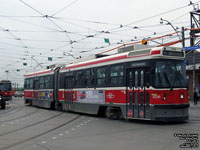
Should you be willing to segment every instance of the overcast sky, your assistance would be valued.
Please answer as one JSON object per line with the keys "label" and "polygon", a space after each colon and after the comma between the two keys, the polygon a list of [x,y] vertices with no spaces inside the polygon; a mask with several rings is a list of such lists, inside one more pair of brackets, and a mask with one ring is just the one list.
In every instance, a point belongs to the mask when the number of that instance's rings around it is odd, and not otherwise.
{"label": "overcast sky", "polygon": [[[170,21],[174,27],[178,27],[179,32],[181,27],[185,27],[189,28],[190,24],[189,12],[193,10],[193,5],[190,5],[190,0],[105,0],[0,0],[0,79],[9,79],[14,83],[18,83],[19,86],[23,86],[24,74],[43,69],[48,65],[55,64],[66,64],[72,62],[77,57],[84,57],[110,49],[124,43],[129,43],[135,41],[139,41],[144,38],[155,37],[174,32],[173,28],[165,22],[160,25],[160,18]],[[177,35],[163,39],[157,40],[158,43],[165,43],[176,40],[178,39]],[[110,45],[104,42],[104,38],[108,38],[110,41]],[[155,42],[151,42],[150,45],[158,45]],[[52,57],[52,61],[48,61],[48,57]],[[197,0],[192,0],[193,3],[198,2]],[[22,65],[26,62],[27,66]]]}

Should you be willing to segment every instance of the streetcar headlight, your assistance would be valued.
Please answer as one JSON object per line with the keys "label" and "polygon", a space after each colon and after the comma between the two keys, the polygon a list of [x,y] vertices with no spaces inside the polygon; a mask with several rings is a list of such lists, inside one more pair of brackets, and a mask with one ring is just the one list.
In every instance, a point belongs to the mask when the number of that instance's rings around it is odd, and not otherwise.
{"label": "streetcar headlight", "polygon": [[164,93],[163,96],[163,101],[166,101],[167,97],[166,99],[166,93]]}
{"label": "streetcar headlight", "polygon": [[184,98],[184,94],[182,92],[180,95],[180,99],[183,99]]}
{"label": "streetcar headlight", "polygon": [[1,95],[0,97],[0,101],[2,99]]}

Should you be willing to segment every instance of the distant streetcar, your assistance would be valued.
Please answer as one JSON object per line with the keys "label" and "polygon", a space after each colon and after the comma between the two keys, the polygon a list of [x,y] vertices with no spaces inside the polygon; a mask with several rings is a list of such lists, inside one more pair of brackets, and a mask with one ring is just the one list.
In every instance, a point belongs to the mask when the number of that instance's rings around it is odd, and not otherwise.
{"label": "distant streetcar", "polygon": [[3,99],[7,101],[8,100],[12,100],[12,88],[11,81],[9,80],[0,80],[0,93]]}
{"label": "distant streetcar", "polygon": [[97,58],[90,60],[75,63],[64,66],[33,73],[25,75],[25,86],[24,95],[25,103],[35,106],[61,110],[104,115],[109,118],[143,119],[165,121],[181,121],[188,120],[189,117],[188,110],[189,105],[188,100],[188,96],[186,74],[184,63],[185,55],[181,48],[163,47],[159,47],[136,50],[131,46],[119,49],[119,54]]}

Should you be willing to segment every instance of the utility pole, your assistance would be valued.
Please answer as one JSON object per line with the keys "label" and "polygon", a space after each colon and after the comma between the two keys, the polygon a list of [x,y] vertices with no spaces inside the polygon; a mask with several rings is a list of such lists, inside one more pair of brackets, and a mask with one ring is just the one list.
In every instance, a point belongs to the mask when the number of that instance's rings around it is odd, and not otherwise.
{"label": "utility pole", "polygon": [[[196,28],[200,28],[200,10],[198,9],[196,10],[195,10],[191,12],[190,13],[191,30],[190,32],[190,46],[199,45],[200,43],[200,41],[195,41],[195,35],[196,33],[200,33],[200,30],[192,30],[192,29]],[[193,91],[196,86],[195,81],[195,68],[196,70],[195,63],[196,63],[195,60],[195,50],[193,50],[192,55],[193,72],[193,84],[192,89]]]}
{"label": "utility pole", "polygon": [[[195,39],[196,35],[194,34],[200,33],[200,30],[197,30],[200,29],[200,10],[198,6],[198,4],[196,8],[196,4],[194,7],[194,11],[190,12],[190,23],[191,27],[190,34],[190,46],[199,45],[200,45],[200,40],[196,40],[196,37]],[[196,61],[195,56],[196,58],[195,52],[196,54],[196,50],[193,50],[192,53],[192,59],[193,71],[192,71],[193,73],[192,78],[193,76],[192,91],[194,90],[196,86],[195,82],[196,78],[195,80],[195,74],[196,66],[195,68]],[[197,29],[195,29],[196,27]]]}
{"label": "utility pole", "polygon": [[182,28],[182,46],[184,49],[185,45],[185,30],[183,26]]}

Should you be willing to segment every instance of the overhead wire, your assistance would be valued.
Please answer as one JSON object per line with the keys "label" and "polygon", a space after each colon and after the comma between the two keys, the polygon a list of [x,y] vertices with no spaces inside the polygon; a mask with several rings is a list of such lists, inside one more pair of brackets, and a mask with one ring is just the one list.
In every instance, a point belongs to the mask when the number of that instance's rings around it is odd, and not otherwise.
{"label": "overhead wire", "polygon": [[[200,2],[200,1],[196,1],[196,2],[191,4],[191,3],[187,5],[182,6],[177,8],[171,9],[171,10],[160,13],[157,14],[149,17],[147,17],[143,19],[138,20],[124,25],[122,26],[123,27],[130,26],[130,25],[138,23],[149,20],[150,19],[163,15],[169,13],[182,9],[190,6],[194,4],[196,4]],[[111,31],[121,28],[121,27],[117,27],[117,28],[110,29],[109,31]]]}
{"label": "overhead wire", "polygon": [[74,1],[67,5],[61,9],[57,11],[51,15],[52,17],[56,15],[64,10],[72,5],[78,1],[80,0],[74,0]]}
{"label": "overhead wire", "polygon": [[[60,49],[70,45],[72,44],[74,43],[72,42],[71,44],[70,43],[68,44],[64,44],[66,45],[56,48],[59,49]],[[80,41],[82,41],[88,38],[81,38],[80,40],[76,40],[75,44],[76,43],[80,43]],[[91,37],[94,38],[99,38],[97,37]],[[103,34],[105,34],[104,32]],[[50,18],[49,17],[49,19],[50,19]],[[52,19],[52,18],[51,17],[51,19]],[[112,34],[112,33],[111,32],[111,34]],[[53,50],[54,52],[54,49]],[[51,50],[50,49],[50,51],[51,51]]]}

